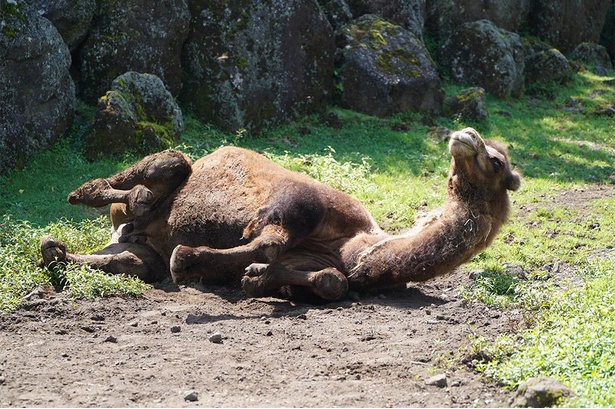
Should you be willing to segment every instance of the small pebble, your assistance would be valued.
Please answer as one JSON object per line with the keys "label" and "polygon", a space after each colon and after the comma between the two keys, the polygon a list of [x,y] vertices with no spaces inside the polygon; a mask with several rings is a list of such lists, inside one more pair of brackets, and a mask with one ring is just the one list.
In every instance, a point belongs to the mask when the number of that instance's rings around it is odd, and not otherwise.
{"label": "small pebble", "polygon": [[117,338],[113,336],[108,336],[104,341],[104,342],[117,343]]}
{"label": "small pebble", "polygon": [[214,332],[209,338],[209,341],[213,343],[219,344],[222,343],[222,334],[218,332]]}
{"label": "small pebble", "polygon": [[446,387],[448,383],[447,378],[445,374],[438,374],[427,379],[425,382],[427,385],[431,385],[439,387]]}
{"label": "small pebble", "polygon": [[195,391],[188,391],[184,398],[187,401],[193,402],[198,401],[198,393]]}
{"label": "small pebble", "polygon": [[172,326],[170,329],[171,333],[177,333],[181,332],[181,327],[179,326]]}

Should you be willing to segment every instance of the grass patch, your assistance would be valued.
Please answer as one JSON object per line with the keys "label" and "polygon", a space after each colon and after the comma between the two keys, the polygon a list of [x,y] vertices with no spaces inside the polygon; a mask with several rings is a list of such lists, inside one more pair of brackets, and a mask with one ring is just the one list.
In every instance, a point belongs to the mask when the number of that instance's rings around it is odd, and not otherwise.
{"label": "grass patch", "polygon": [[493,344],[484,347],[494,358],[478,367],[482,371],[511,388],[531,377],[544,376],[554,377],[573,389],[578,396],[565,404],[572,407],[585,407],[589,406],[608,407],[615,407],[615,322],[613,318],[615,311],[615,280],[613,280],[614,259],[590,260],[580,271],[586,282],[581,288],[573,288],[553,295],[549,304],[541,309],[541,316],[536,327],[522,333],[516,342],[509,337],[503,337]]}
{"label": "grass patch", "polygon": [[93,219],[87,219],[77,222],[61,219],[44,227],[36,227],[24,220],[15,220],[9,215],[5,214],[0,222],[0,312],[12,310],[22,302],[25,296],[37,287],[52,286],[65,291],[73,298],[92,298],[110,295],[131,296],[141,295],[149,286],[134,278],[122,276],[110,276],[96,270],[72,265],[62,266],[49,270],[37,267],[40,256],[39,243],[41,236],[50,235],[63,241],[74,251],[80,253],[88,253],[102,248],[108,239],[109,230],[108,221],[104,216]]}

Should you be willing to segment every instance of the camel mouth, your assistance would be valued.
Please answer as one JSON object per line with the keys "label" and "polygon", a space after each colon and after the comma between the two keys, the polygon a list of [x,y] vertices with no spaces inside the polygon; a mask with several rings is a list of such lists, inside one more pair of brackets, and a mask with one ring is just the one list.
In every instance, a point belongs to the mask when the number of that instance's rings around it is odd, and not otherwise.
{"label": "camel mouth", "polygon": [[479,152],[479,141],[483,141],[482,140],[477,131],[472,128],[466,128],[455,132],[451,135],[449,143],[449,151],[454,157],[461,156],[472,156]]}

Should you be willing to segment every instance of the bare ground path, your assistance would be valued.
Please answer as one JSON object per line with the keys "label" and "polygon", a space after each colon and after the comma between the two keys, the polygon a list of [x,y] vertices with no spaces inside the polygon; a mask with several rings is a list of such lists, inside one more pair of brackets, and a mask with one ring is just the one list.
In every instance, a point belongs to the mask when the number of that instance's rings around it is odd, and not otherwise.
{"label": "bare ground path", "polygon": [[[143,299],[108,298],[94,301],[69,301],[63,294],[43,293],[18,310],[0,317],[0,406],[216,406],[328,407],[333,406],[375,407],[408,406],[507,406],[509,394],[493,383],[484,380],[461,362],[471,334],[490,336],[510,330],[512,317],[478,304],[467,303],[458,299],[457,288],[467,275],[459,271],[453,276],[384,295],[365,296],[361,301],[345,301],[322,306],[296,305],[277,299],[246,299],[239,289],[166,286],[148,291]],[[446,374],[447,386],[427,385],[426,380],[438,374]],[[209,341],[214,332],[222,335],[221,344]],[[184,400],[191,390],[197,393],[198,401]]]}

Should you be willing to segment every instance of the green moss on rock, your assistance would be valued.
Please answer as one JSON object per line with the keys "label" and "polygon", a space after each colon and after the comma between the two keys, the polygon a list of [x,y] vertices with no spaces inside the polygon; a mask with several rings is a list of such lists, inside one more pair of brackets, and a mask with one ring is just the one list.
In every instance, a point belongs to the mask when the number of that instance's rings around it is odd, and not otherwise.
{"label": "green moss on rock", "polygon": [[183,129],[183,121],[181,111],[160,79],[154,75],[129,72],[117,78],[112,85],[112,89],[99,99],[95,122],[93,128],[93,132],[88,139],[86,146],[87,157],[93,158],[104,155],[122,154],[126,152],[145,154],[171,147],[178,140]]}

